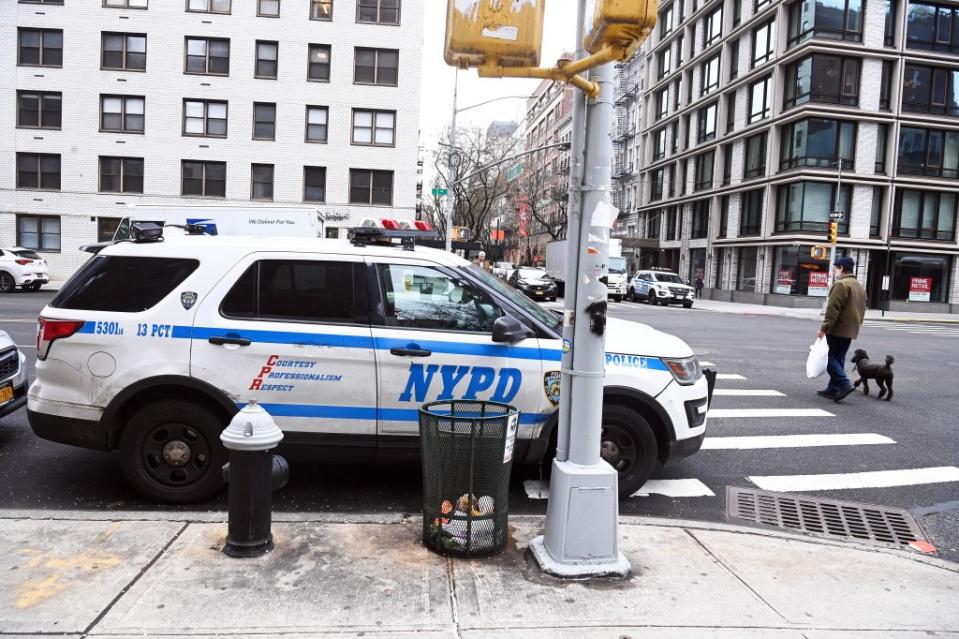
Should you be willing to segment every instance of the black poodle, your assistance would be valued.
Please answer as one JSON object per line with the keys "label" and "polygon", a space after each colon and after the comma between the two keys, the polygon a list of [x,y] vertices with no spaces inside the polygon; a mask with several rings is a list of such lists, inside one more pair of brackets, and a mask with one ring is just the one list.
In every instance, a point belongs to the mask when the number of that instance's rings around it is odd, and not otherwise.
{"label": "black poodle", "polygon": [[891,401],[893,394],[893,385],[894,373],[891,367],[894,361],[893,356],[887,355],[885,365],[871,364],[867,352],[862,349],[856,349],[854,355],[851,359],[851,363],[855,365],[860,377],[854,384],[854,388],[862,384],[864,394],[869,395],[868,379],[875,379],[880,389],[878,398],[882,399],[885,394],[886,401]]}

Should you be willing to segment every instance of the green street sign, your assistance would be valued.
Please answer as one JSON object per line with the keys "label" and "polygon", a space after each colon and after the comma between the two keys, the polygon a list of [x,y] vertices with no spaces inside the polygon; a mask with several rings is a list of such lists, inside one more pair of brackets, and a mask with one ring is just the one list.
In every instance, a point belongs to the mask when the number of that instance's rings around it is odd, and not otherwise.
{"label": "green street sign", "polygon": [[432,195],[437,196],[444,196],[448,195],[448,189],[435,188],[433,189],[432,190]]}

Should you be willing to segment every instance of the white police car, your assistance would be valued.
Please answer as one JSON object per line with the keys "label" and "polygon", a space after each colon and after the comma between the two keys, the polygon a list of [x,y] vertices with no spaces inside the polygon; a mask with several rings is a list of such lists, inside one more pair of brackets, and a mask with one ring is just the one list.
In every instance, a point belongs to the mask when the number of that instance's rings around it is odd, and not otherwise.
{"label": "white police car", "polygon": [[694,289],[683,281],[677,273],[662,269],[640,270],[630,282],[628,296],[631,301],[645,301],[651,304],[681,304],[686,308],[692,307],[694,299]]}
{"label": "white police car", "polygon": [[[369,459],[418,454],[418,407],[425,402],[452,398],[492,400],[516,405],[522,412],[517,458],[534,465],[548,458],[554,448],[562,350],[560,319],[493,276],[454,255],[417,246],[415,250],[340,240],[285,238],[270,243],[259,237],[181,235],[154,242],[127,242],[108,247],[84,265],[42,312],[38,328],[36,380],[29,390],[28,416],[35,434],[52,441],[120,453],[124,475],[141,494],[159,501],[186,503],[210,498],[221,486],[225,455],[218,436],[233,414],[253,397],[269,411],[285,432],[284,446],[317,445],[314,450],[341,459],[346,451],[363,453]],[[682,458],[697,451],[705,434],[708,384],[691,349],[679,339],[642,325],[609,319],[602,455],[620,472],[620,494],[632,494],[647,480],[656,463]]]}

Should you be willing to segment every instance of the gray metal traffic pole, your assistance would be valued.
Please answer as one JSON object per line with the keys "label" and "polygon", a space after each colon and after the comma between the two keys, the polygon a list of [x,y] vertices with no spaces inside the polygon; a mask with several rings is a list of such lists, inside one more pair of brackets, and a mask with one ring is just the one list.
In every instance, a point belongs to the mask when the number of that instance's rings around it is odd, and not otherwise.
{"label": "gray metal traffic pole", "polygon": [[[582,206],[574,214],[580,217],[578,236],[569,238],[577,247],[577,270],[572,274],[572,264],[568,264],[567,281],[576,281],[571,350],[573,368],[564,370],[564,379],[571,382],[562,392],[561,401],[569,401],[569,451],[567,460],[554,460],[550,486],[545,534],[531,541],[530,548],[543,571],[559,577],[576,578],[630,574],[630,564],[618,547],[618,477],[616,471],[600,457],[600,447],[605,359],[605,332],[607,288],[600,279],[608,270],[608,249],[612,207],[609,195],[611,177],[613,94],[613,69],[610,63],[592,70],[591,79],[600,85],[600,96],[587,104],[587,115]],[[569,334],[570,316],[566,313],[564,335]]]}
{"label": "gray metal traffic pole", "polygon": [[450,135],[449,137],[450,147],[448,152],[447,169],[447,186],[448,190],[445,203],[445,221],[446,227],[445,248],[446,252],[452,252],[452,224],[454,197],[454,189],[455,179],[453,175],[454,168],[453,155],[456,151],[457,104],[458,82],[458,76],[459,70],[457,67],[454,73],[454,88]]}
{"label": "gray metal traffic pole", "polygon": [[[567,251],[564,298],[564,317],[575,317],[578,279],[569,275],[579,273],[579,258],[580,254],[578,241],[581,227],[583,172],[583,158],[585,141],[586,107],[585,95],[577,90],[574,94],[571,121],[570,172],[568,194]],[[573,370],[573,351],[564,346],[562,362],[561,397],[557,436],[557,448],[555,459],[565,462],[568,458],[571,400],[572,377],[564,371]],[[574,60],[580,60],[587,55],[584,47],[586,2],[578,2],[578,8],[575,41],[577,45]],[[564,344],[571,344],[574,336],[572,323],[564,321],[563,334]]]}

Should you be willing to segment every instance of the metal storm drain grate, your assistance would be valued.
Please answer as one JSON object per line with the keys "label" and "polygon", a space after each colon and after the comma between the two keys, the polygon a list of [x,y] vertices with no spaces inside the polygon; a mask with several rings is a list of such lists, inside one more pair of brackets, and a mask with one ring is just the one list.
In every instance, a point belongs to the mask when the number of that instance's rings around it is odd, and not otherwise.
{"label": "metal storm drain grate", "polygon": [[726,499],[726,513],[727,517],[833,538],[853,539],[905,548],[915,548],[927,540],[919,524],[909,512],[902,509],[882,507],[859,503],[802,496],[731,486],[727,486]]}

